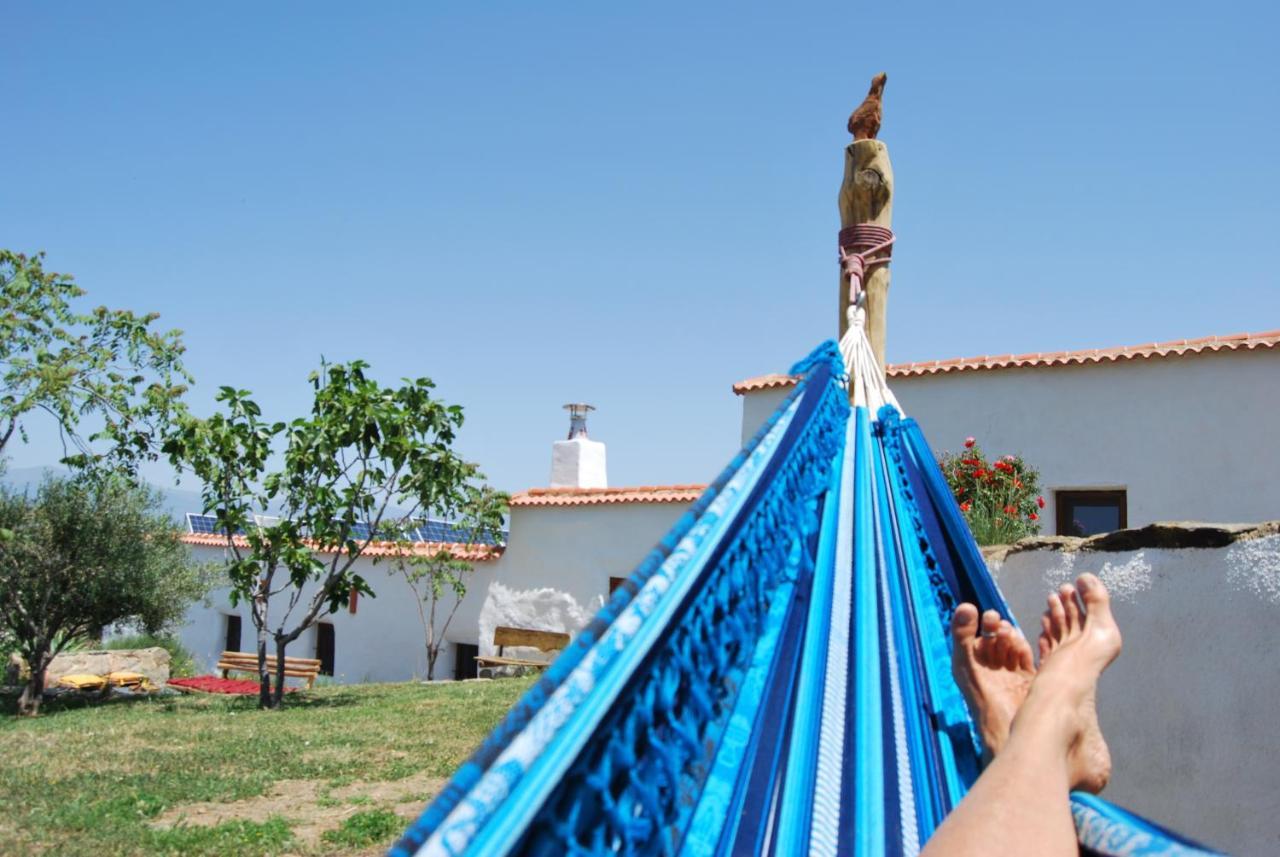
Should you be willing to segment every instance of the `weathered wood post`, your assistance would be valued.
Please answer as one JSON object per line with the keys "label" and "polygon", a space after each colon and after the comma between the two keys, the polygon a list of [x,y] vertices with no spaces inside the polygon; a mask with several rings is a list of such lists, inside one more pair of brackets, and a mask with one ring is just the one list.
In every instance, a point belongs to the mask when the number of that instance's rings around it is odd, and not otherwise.
{"label": "weathered wood post", "polygon": [[[838,198],[842,230],[864,222],[891,229],[894,180],[887,145],[875,138],[880,122],[880,100],[885,80],[882,74],[873,81],[871,93],[849,120],[849,129],[856,139],[846,147],[844,176]],[[866,327],[871,347],[883,371],[885,356],[887,302],[891,271],[886,263],[870,267],[862,283],[866,294]],[[842,336],[847,328],[847,311],[850,299],[850,283],[843,267],[840,274],[839,309],[839,329]]]}

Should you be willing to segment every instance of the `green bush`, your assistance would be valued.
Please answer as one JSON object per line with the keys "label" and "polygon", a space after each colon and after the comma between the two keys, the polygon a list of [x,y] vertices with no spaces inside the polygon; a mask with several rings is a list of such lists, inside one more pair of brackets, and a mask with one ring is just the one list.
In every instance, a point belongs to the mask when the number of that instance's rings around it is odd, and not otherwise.
{"label": "green bush", "polygon": [[964,448],[960,453],[944,453],[939,462],[951,490],[978,544],[983,545],[1008,544],[1025,537],[1038,534],[1040,529],[1040,513],[1045,503],[1039,492],[1039,472],[1017,455],[1007,455],[989,461],[973,437],[964,440]]}
{"label": "green bush", "polygon": [[176,637],[169,635],[134,634],[126,636],[113,638],[106,642],[104,648],[110,650],[119,650],[158,647],[165,649],[170,654],[170,676],[176,678],[196,675],[196,665],[192,653],[185,648]]}
{"label": "green bush", "polygon": [[339,828],[325,832],[321,837],[328,843],[347,846],[359,846],[370,845],[389,840],[405,827],[405,822],[392,811],[384,809],[374,809],[355,813],[343,821]]}

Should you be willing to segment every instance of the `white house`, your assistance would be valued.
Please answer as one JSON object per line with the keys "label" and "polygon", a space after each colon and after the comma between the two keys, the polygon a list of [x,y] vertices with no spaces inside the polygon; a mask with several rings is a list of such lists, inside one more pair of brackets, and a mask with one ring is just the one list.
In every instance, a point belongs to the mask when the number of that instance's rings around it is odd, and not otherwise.
{"label": "white house", "polygon": [[[1043,533],[1083,535],[1163,521],[1253,522],[1280,519],[1280,330],[1107,349],[983,357],[889,365],[888,380],[907,415],[917,419],[936,454],[959,448],[972,435],[989,454],[1017,453],[1040,471],[1046,504]],[[749,438],[795,383],[788,375],[768,375],[739,382],[733,390],[743,397],[743,439]]]}
{"label": "white house", "polygon": [[[1046,502],[1045,533],[1055,533],[1058,519],[1095,531],[1141,526],[1158,520],[1258,521],[1280,519],[1280,331],[1103,350],[962,359],[889,366],[890,382],[908,414],[918,419],[936,452],[955,447],[972,435],[991,453],[1018,452],[1041,471]],[[551,487],[530,489],[512,496],[508,543],[500,549],[449,548],[474,564],[475,574],[447,633],[448,645],[437,664],[436,678],[474,676],[474,656],[493,652],[493,629],[499,625],[574,633],[606,600],[615,582],[629,573],[704,489],[702,484],[608,488],[604,444],[586,438],[586,406],[573,406],[570,437],[553,445]],[[414,596],[389,563],[362,559],[360,571],[379,597],[359,599],[349,611],[330,616],[292,645],[295,655],[319,655],[338,681],[402,680],[426,675],[424,635]],[[253,630],[243,608],[232,608],[223,590],[192,611],[183,642],[209,666],[224,648],[253,648]],[[795,381],[787,375],[766,375],[733,385],[743,400],[742,436],[748,438],[786,395]],[[219,535],[193,534],[185,537],[202,559],[218,559],[223,549]]]}

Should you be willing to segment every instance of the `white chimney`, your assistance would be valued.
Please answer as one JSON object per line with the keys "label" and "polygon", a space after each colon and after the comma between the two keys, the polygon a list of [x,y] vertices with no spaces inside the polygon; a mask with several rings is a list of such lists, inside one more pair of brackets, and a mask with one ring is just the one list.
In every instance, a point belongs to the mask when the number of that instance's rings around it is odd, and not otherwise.
{"label": "white chimney", "polygon": [[552,488],[607,488],[606,461],[606,448],[604,443],[590,440],[587,435],[586,416],[595,407],[582,403],[573,403],[563,406],[569,411],[571,420],[568,440],[554,442],[550,484]]}

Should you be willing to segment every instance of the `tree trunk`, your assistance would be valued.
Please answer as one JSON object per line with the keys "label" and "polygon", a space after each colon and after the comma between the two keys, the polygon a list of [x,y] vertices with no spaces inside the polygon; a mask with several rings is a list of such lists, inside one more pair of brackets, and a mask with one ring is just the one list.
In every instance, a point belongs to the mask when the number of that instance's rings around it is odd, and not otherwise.
{"label": "tree trunk", "polygon": [[40,652],[28,657],[28,663],[30,667],[30,675],[18,700],[18,715],[33,717],[38,715],[45,687],[46,673],[48,665],[51,660],[47,652]]}
{"label": "tree trunk", "polygon": [[270,709],[278,709],[281,705],[285,687],[285,654],[287,642],[282,636],[276,635],[276,655],[277,661],[275,686],[272,693]]}
{"label": "tree trunk", "polygon": [[[844,179],[837,199],[842,228],[865,223],[888,227],[892,225],[894,177],[887,147],[881,140],[868,139],[855,141],[846,146]],[[889,265],[877,265],[867,273],[862,286],[866,294],[866,326],[869,342],[883,373],[885,364],[887,302],[890,279]],[[842,336],[847,328],[847,309],[850,301],[849,280],[842,270],[840,276],[839,331]]]}
{"label": "tree trunk", "polygon": [[271,700],[270,674],[267,664],[267,640],[268,636],[265,625],[258,627],[257,653],[260,684],[260,692],[259,707],[263,709],[268,709],[272,707]]}
{"label": "tree trunk", "polygon": [[434,670],[439,651],[437,647],[427,646],[427,681],[434,681]]}

